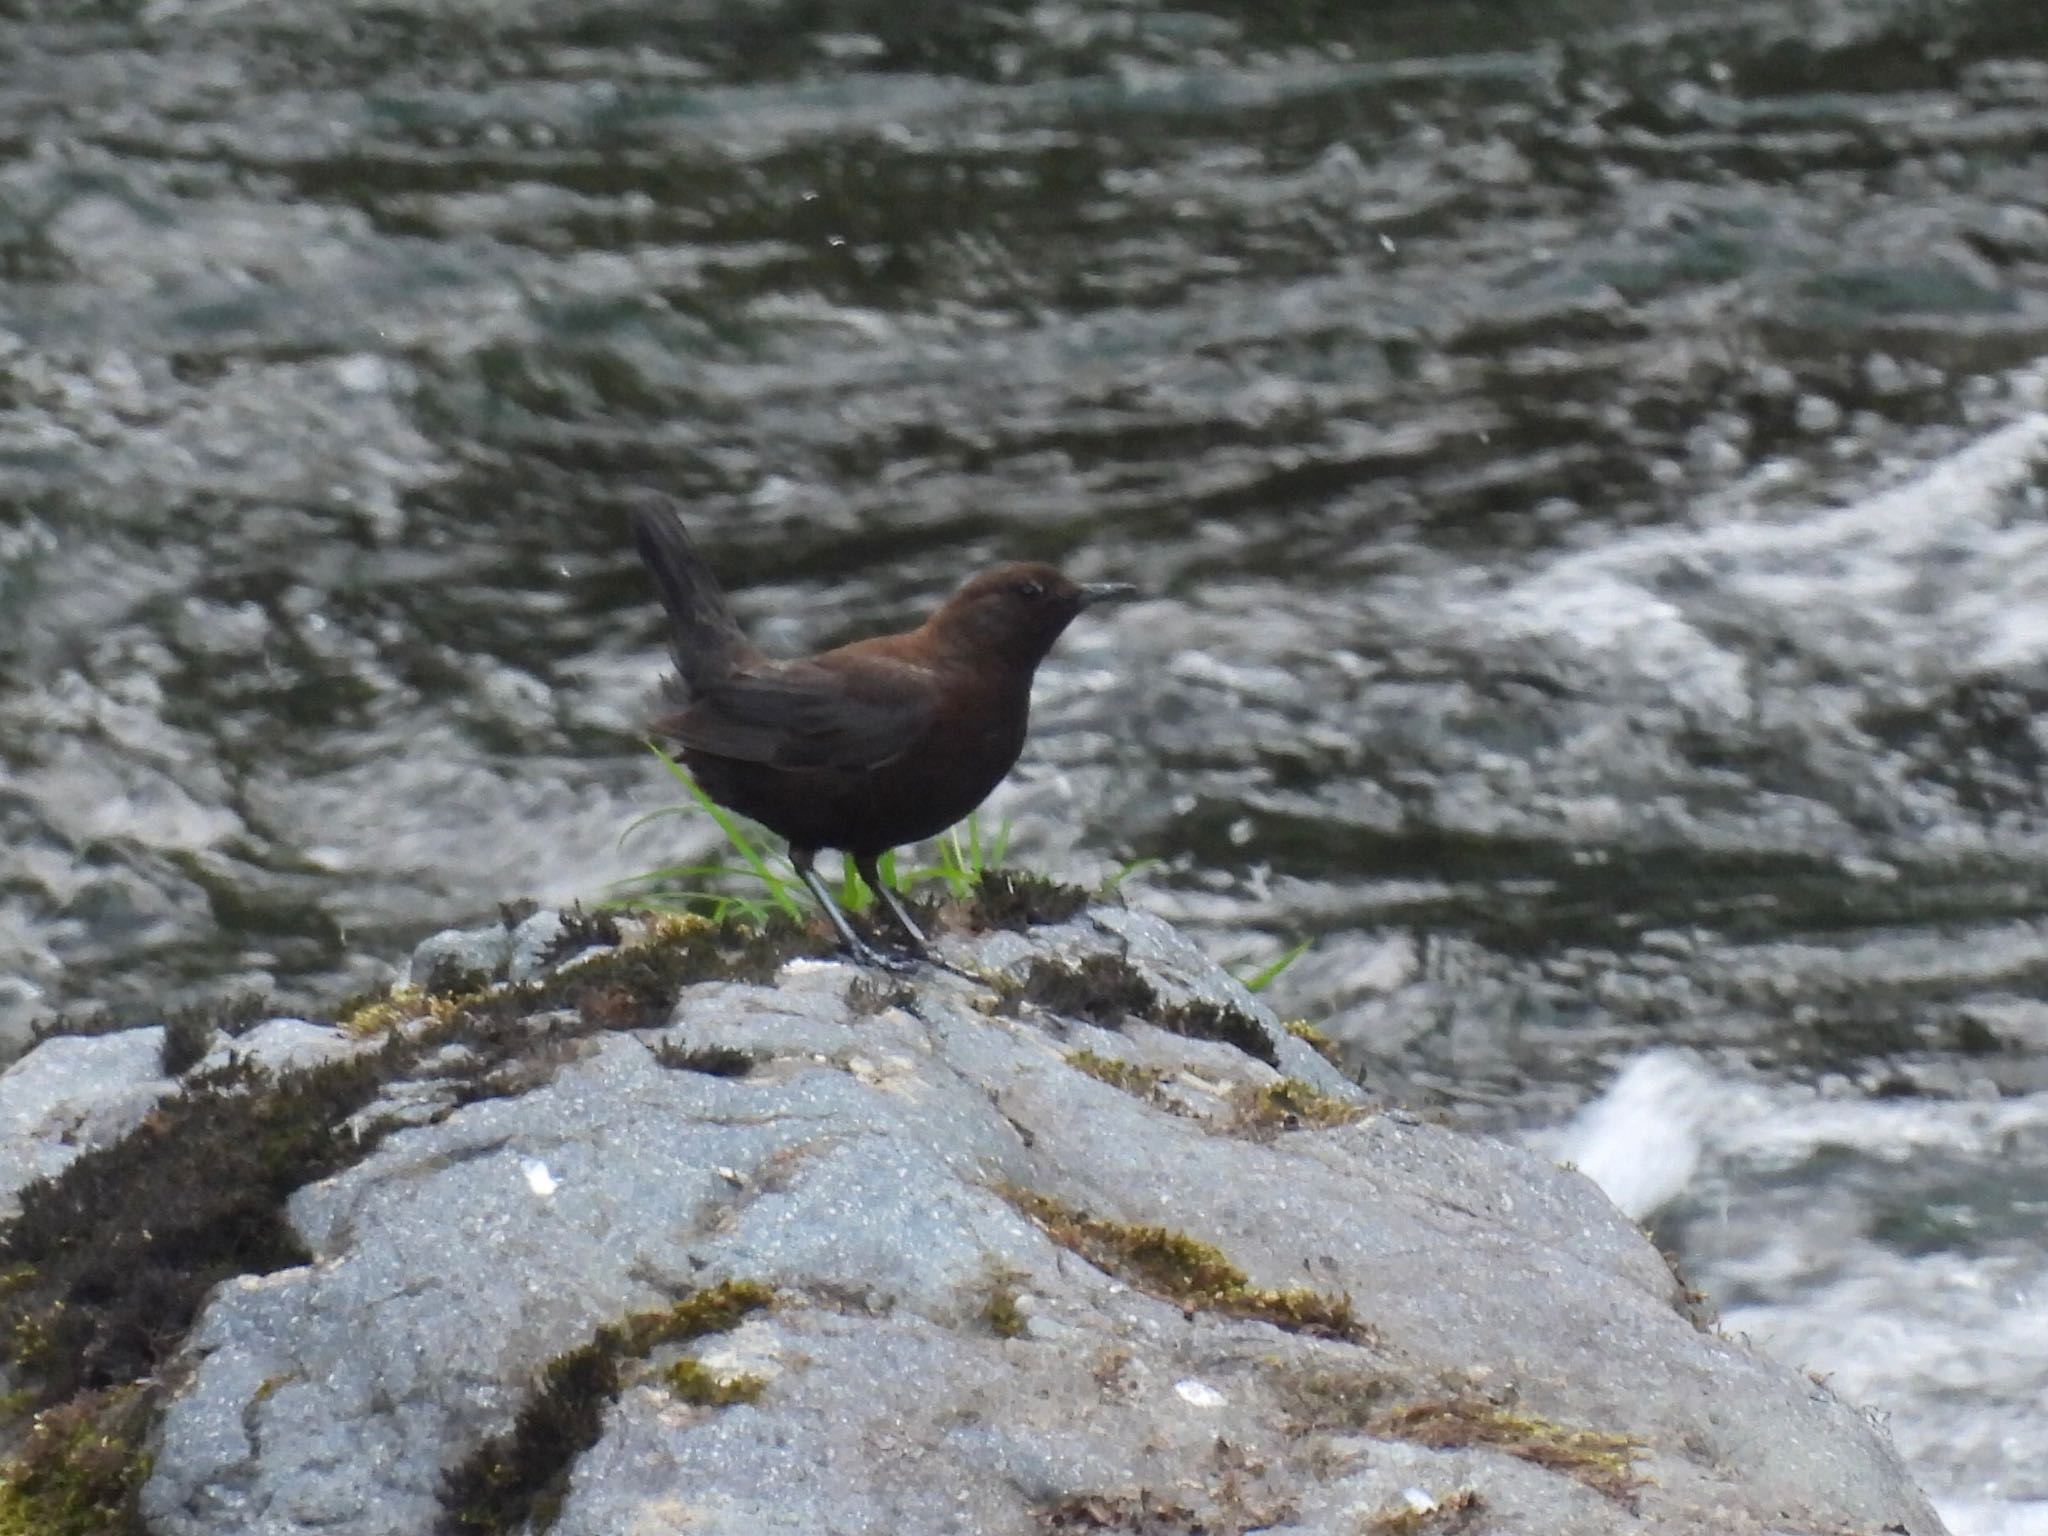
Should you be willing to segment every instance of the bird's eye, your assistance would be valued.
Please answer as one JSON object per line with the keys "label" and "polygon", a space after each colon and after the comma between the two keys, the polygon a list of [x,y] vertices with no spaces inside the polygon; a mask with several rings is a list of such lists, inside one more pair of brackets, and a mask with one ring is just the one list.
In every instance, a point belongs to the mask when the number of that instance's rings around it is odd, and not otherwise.
{"label": "bird's eye", "polygon": [[1042,583],[1034,579],[1025,579],[1017,584],[1015,590],[1018,595],[1028,600],[1037,600],[1044,595],[1044,587]]}

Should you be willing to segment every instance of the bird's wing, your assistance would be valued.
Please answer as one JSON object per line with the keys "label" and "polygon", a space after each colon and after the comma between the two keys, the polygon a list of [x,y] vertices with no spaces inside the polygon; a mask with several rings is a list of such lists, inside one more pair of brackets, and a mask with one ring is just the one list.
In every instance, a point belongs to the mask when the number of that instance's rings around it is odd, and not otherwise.
{"label": "bird's wing", "polygon": [[923,736],[937,712],[933,688],[922,670],[907,662],[870,660],[857,667],[836,668],[825,657],[763,664],[734,674],[692,697],[689,707],[667,724],[671,733],[687,748],[738,760],[786,768],[871,769],[898,757]]}

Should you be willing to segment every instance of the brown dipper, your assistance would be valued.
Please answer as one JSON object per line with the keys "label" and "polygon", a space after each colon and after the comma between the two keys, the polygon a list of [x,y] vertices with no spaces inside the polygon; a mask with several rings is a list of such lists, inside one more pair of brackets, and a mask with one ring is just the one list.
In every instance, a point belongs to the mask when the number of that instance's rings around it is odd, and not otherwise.
{"label": "brown dipper", "polygon": [[668,613],[680,685],[671,689],[677,707],[652,722],[655,732],[678,743],[683,760],[709,798],[788,839],[790,860],[855,956],[870,963],[890,963],[857,937],[812,866],[821,847],[845,851],[868,886],[880,895],[918,952],[929,952],[926,938],[879,876],[877,858],[897,846],[934,836],[973,812],[1015,764],[1025,740],[1033,673],[1083,607],[1136,590],[1122,583],[1079,585],[1044,563],[1008,563],[975,575],[915,631],[861,640],[804,659],[767,658],[746,639],[717,581],[669,506],[643,503],[633,509],[634,536]]}

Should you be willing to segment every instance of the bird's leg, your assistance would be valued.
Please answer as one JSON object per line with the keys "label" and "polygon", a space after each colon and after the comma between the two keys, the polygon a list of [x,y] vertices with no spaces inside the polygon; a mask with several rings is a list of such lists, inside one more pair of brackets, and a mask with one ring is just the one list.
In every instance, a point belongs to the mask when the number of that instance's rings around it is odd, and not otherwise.
{"label": "bird's leg", "polygon": [[894,893],[881,877],[876,855],[870,854],[854,854],[855,868],[861,877],[885,904],[910,940],[912,949],[919,955],[930,955],[930,945],[927,938]]}
{"label": "bird's leg", "polygon": [[813,866],[815,850],[791,847],[790,859],[800,878],[822,906],[843,942],[859,962],[887,969],[898,970],[907,968],[908,963],[877,951],[857,935]]}

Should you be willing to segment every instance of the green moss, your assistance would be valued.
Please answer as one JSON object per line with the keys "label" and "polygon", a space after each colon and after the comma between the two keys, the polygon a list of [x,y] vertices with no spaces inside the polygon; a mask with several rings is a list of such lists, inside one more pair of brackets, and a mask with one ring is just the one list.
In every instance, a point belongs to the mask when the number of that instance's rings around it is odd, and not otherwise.
{"label": "green moss", "polygon": [[145,1393],[130,1387],[98,1393],[85,1393],[37,1415],[18,1454],[0,1470],[0,1536],[139,1536],[143,1529],[136,1499],[151,1461],[141,1448],[149,1414]]}
{"label": "green moss", "polygon": [[1187,1308],[1264,1321],[1292,1331],[1354,1341],[1368,1340],[1371,1332],[1354,1317],[1348,1298],[1330,1296],[1304,1288],[1272,1289],[1257,1287],[1216,1248],[1167,1227],[1122,1223],[1091,1216],[1047,1195],[1012,1188],[1004,1191],[1010,1201],[1039,1224],[1053,1240],[1138,1289]]}
{"label": "green moss", "polygon": [[1073,1068],[1121,1090],[1140,1097],[1148,1096],[1155,1091],[1165,1075],[1162,1071],[1104,1056],[1085,1048],[1066,1053],[1064,1060]]}
{"label": "green moss", "polygon": [[432,997],[422,988],[407,984],[392,987],[383,993],[356,994],[336,1017],[336,1027],[352,1037],[366,1039],[392,1035],[400,1026],[425,1018],[442,1024],[459,1015],[465,1000],[450,996]]}
{"label": "green moss", "polygon": [[662,1374],[670,1389],[679,1400],[696,1406],[722,1407],[756,1402],[766,1389],[765,1379],[757,1375],[742,1373],[721,1377],[694,1358],[687,1356],[676,1361]]}
{"label": "green moss", "polygon": [[1546,1469],[1562,1473],[1619,1502],[1628,1503],[1643,1484],[1633,1471],[1634,1456],[1642,1449],[1641,1443],[1625,1435],[1565,1426],[1477,1397],[1459,1397],[1406,1405],[1377,1416],[1366,1428],[1372,1435],[1443,1449],[1483,1447],[1500,1451]]}
{"label": "green moss", "polygon": [[1364,1116],[1364,1108],[1328,1094],[1297,1078],[1282,1078],[1240,1095],[1238,1121],[1240,1129],[1256,1132],[1273,1132],[1315,1127],[1327,1128],[1350,1123]]}
{"label": "green moss", "polygon": [[1124,958],[1098,952],[1074,961],[1035,958],[1021,979],[1007,978],[997,985],[998,1010],[1014,1016],[1028,1003],[1063,1017],[1078,1018],[1105,1028],[1120,1028],[1133,1017],[1186,1037],[1222,1041],[1277,1069],[1278,1057],[1273,1041],[1259,1022],[1238,1009],[1200,1000],[1175,1004],[1165,1002],[1142,972]]}
{"label": "green moss", "polygon": [[1005,1282],[992,1287],[981,1311],[981,1320],[991,1333],[1000,1338],[1009,1339],[1021,1336],[1026,1329],[1026,1320],[1018,1305],[1018,1292]]}
{"label": "green moss", "polygon": [[[684,1298],[668,1308],[639,1313],[597,1329],[589,1341],[550,1360],[508,1432],[487,1439],[446,1477],[442,1492],[441,1533],[511,1533],[531,1528],[546,1529],[558,1514],[574,1462],[597,1441],[606,1409],[624,1386],[623,1365],[661,1346],[732,1329],[748,1314],[772,1304],[773,1290],[757,1281],[727,1281]],[[670,1384],[683,1392],[672,1370]]]}

